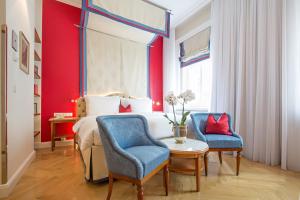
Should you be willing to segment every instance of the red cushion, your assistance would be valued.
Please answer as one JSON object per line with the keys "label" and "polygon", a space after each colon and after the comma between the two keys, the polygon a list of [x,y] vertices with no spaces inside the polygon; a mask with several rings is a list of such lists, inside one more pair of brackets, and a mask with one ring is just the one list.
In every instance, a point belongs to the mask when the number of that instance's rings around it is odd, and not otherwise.
{"label": "red cushion", "polygon": [[119,112],[121,113],[132,112],[130,103],[127,107],[124,107],[121,103],[119,107]]}
{"label": "red cushion", "polygon": [[223,113],[217,121],[212,114],[209,114],[207,121],[206,128],[206,134],[219,134],[232,135],[232,134],[229,129],[229,119],[227,114],[225,113]]}

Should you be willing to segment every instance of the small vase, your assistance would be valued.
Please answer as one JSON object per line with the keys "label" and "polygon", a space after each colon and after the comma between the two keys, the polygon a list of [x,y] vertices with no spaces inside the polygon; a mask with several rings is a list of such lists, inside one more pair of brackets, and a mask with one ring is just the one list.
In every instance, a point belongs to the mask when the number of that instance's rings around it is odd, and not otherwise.
{"label": "small vase", "polygon": [[187,126],[185,125],[181,126],[173,126],[173,130],[175,142],[178,144],[182,144],[186,141],[187,135]]}

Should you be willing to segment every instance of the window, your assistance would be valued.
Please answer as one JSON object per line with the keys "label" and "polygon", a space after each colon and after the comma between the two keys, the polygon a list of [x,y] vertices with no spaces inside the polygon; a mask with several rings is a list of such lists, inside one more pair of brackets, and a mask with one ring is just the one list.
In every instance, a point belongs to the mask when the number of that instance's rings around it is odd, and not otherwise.
{"label": "window", "polygon": [[181,91],[184,91],[188,89],[192,90],[195,94],[195,100],[192,101],[187,104],[187,109],[190,110],[195,110],[208,111],[210,107],[211,94],[212,86],[212,72],[211,59],[207,59],[200,62],[197,62],[193,64],[181,68]]}

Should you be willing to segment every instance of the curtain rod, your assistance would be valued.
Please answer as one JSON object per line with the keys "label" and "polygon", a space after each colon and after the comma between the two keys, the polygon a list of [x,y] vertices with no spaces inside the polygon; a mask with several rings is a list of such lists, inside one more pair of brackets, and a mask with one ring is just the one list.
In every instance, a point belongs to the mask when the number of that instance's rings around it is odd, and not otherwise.
{"label": "curtain rod", "polygon": [[164,10],[170,13],[171,15],[171,10],[159,5],[148,0],[141,0],[149,4]]}
{"label": "curtain rod", "polygon": [[[74,24],[75,27],[82,29],[86,29],[96,32],[110,36],[116,38],[121,39],[125,40],[124,39],[135,43],[142,44],[143,44],[143,43],[128,39],[120,37],[110,34],[97,30],[91,28],[85,27],[83,27],[77,24]],[[149,47],[153,47],[152,45]],[[146,45],[148,46],[147,43]]]}

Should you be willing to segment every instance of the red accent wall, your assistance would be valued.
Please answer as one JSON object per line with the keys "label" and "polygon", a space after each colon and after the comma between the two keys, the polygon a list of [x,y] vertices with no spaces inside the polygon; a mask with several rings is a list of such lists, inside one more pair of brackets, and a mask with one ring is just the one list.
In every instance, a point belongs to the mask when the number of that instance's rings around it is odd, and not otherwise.
{"label": "red accent wall", "polygon": [[150,50],[150,91],[151,97],[154,102],[153,107],[153,111],[163,111],[163,37],[158,37],[152,44]]}
{"label": "red accent wall", "polygon": [[[52,117],[54,112],[74,112],[75,108],[74,103],[71,103],[71,99],[76,99],[79,95],[79,29],[74,26],[74,24],[80,24],[81,9],[77,8],[58,2],[55,0],[47,0],[43,2],[43,17],[42,22],[43,26],[42,35],[42,97],[41,118],[42,142],[48,141],[51,139],[50,128],[48,121],[50,117]],[[72,134],[72,125],[70,124],[66,126],[58,126],[57,133]]]}

